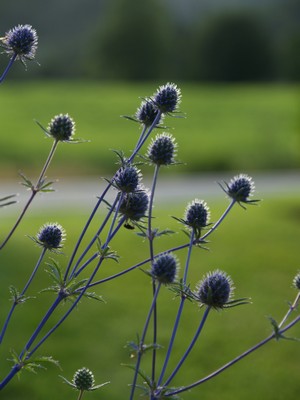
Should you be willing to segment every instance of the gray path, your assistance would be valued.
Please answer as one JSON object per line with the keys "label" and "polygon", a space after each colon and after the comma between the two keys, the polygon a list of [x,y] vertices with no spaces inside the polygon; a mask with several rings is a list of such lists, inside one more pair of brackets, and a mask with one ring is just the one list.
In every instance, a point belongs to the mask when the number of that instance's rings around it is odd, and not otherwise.
{"label": "gray path", "polygon": [[[182,202],[187,203],[195,198],[207,200],[219,197],[225,197],[224,193],[219,186],[217,182],[230,181],[234,174],[220,173],[210,174],[201,174],[193,176],[173,176],[167,177],[162,174],[158,182],[156,196],[156,200],[166,205],[170,202]],[[62,179],[53,185],[55,191],[50,193],[38,194],[31,209],[39,211],[43,209],[58,209],[68,207],[72,208],[93,207],[96,201],[96,197],[100,195],[106,184],[101,178],[95,177],[72,179]],[[287,193],[300,196],[300,171],[277,172],[279,173],[255,173],[251,174],[255,182],[256,190],[256,194],[255,198],[263,199],[272,196],[281,196]],[[0,197],[10,194],[18,193],[17,199],[19,204],[5,208],[2,212],[2,217],[12,212],[16,212],[16,207],[19,208],[25,203],[28,198],[29,194],[24,187],[15,182],[0,182]],[[152,183],[148,180],[145,180],[144,185],[149,187]]]}

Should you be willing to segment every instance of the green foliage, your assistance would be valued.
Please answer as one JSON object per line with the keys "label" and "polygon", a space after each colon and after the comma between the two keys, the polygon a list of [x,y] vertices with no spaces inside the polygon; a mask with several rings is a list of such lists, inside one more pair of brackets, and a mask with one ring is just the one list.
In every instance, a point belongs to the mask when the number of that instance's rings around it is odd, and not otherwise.
{"label": "green foliage", "polygon": [[[44,125],[56,114],[62,111],[70,113],[76,122],[78,135],[92,141],[79,146],[59,146],[47,175],[54,179],[69,175],[73,176],[90,174],[110,178],[115,169],[115,156],[109,149],[123,149],[126,156],[133,147],[138,135],[136,124],[118,117],[125,114],[132,115],[140,104],[139,93],[153,93],[153,84],[103,84],[79,82],[26,83],[15,86],[11,83],[1,87],[3,95],[0,99],[0,107],[2,111],[2,127],[4,134],[0,138],[0,145],[2,152],[0,163],[0,175],[16,177],[16,171],[21,170],[32,177],[45,161],[50,143],[41,135],[33,119],[37,117]],[[169,123],[174,127],[178,144],[178,160],[184,163],[180,167],[181,172],[189,172],[219,170],[251,171],[255,169],[267,169],[296,168],[300,167],[298,102],[300,89],[296,86],[204,86],[184,83],[181,87],[184,97],[181,107],[182,111],[189,111],[186,120],[174,118]],[[82,102],[77,101],[77,92],[81,92]],[[165,173],[172,174],[176,170],[168,169]],[[20,118],[14,118],[15,112]]]}

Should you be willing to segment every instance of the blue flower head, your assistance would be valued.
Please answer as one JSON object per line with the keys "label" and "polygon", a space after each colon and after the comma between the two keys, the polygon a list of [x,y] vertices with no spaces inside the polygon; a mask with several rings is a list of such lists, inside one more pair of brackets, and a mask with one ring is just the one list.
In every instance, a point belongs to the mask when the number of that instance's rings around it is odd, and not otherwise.
{"label": "blue flower head", "polygon": [[148,208],[149,200],[149,196],[146,190],[139,190],[132,193],[126,193],[123,198],[119,211],[128,220],[134,221],[138,221],[145,217]]}
{"label": "blue flower head", "polygon": [[73,119],[67,114],[60,114],[56,116],[50,122],[46,131],[48,135],[52,136],[55,140],[60,141],[70,141],[75,132],[75,123]]}
{"label": "blue flower head", "polygon": [[244,203],[255,203],[259,200],[251,200],[250,197],[253,196],[255,186],[252,178],[245,174],[240,174],[232,178],[228,185],[225,181],[226,188],[220,185],[227,195],[231,198],[238,202],[239,204]]}
{"label": "blue flower head", "polygon": [[299,271],[295,277],[294,276],[293,282],[293,286],[298,290],[300,290],[300,273]]}
{"label": "blue flower head", "polygon": [[167,133],[163,133],[157,135],[151,142],[148,148],[147,154],[147,158],[154,164],[159,165],[169,165],[175,163],[175,157],[177,150],[177,145],[173,136]]}
{"label": "blue flower head", "polygon": [[155,106],[163,113],[171,113],[177,110],[179,104],[181,100],[181,92],[179,88],[173,83],[167,83],[166,85],[160,86],[156,93],[154,94],[153,101]]}
{"label": "blue flower head", "polygon": [[[147,127],[150,127],[153,123],[158,114],[158,110],[155,106],[151,100],[146,100],[142,102],[135,115],[137,121],[141,123]],[[158,125],[162,118],[161,116],[156,122],[156,125]]]}
{"label": "blue flower head", "polygon": [[201,229],[206,227],[208,225],[210,216],[210,212],[208,207],[205,201],[196,199],[189,203],[188,205],[185,212],[184,221],[187,226],[195,230],[195,232],[201,232]]}
{"label": "blue flower head", "polygon": [[157,281],[166,285],[174,282],[176,278],[179,266],[178,259],[171,253],[166,253],[157,257],[154,261],[152,265],[151,274]]}
{"label": "blue flower head", "polygon": [[200,304],[215,308],[216,309],[220,309],[224,308],[231,298],[233,293],[233,283],[230,277],[224,272],[219,270],[215,270],[215,271],[208,273],[199,283],[196,288],[196,297]]}
{"label": "blue flower head", "polygon": [[38,37],[35,29],[33,29],[31,25],[19,25],[6,32],[5,36],[1,40],[6,53],[11,57],[15,55],[17,56],[16,59],[20,59],[24,64],[26,60],[33,60],[35,56],[38,44]]}
{"label": "blue flower head", "polygon": [[64,230],[59,224],[55,223],[48,223],[44,225],[40,228],[40,229],[35,240],[40,246],[46,248],[47,250],[54,251],[61,248],[63,244],[63,242],[65,238],[65,232]]}
{"label": "blue flower head", "polygon": [[141,172],[134,166],[129,165],[127,166],[121,167],[116,174],[114,180],[114,184],[121,192],[128,193],[136,191],[139,186],[141,177]]}

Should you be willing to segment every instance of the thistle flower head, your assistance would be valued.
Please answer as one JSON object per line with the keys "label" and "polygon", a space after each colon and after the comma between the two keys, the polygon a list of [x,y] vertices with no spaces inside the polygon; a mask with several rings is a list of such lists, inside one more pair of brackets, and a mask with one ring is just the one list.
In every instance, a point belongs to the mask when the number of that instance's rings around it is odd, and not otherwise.
{"label": "thistle flower head", "polygon": [[123,198],[122,202],[120,206],[119,212],[129,220],[138,221],[145,216],[148,208],[149,200],[149,196],[146,190],[139,190],[132,193],[126,193]]}
{"label": "thistle flower head", "polygon": [[76,388],[77,389],[81,391],[88,391],[93,389],[94,385],[94,376],[92,372],[88,369],[84,367],[82,368],[77,370],[74,375],[73,378],[72,382],[73,384]]}
{"label": "thistle flower head", "polygon": [[253,196],[255,186],[252,178],[245,174],[240,174],[231,179],[230,184],[225,183],[226,188],[221,187],[229,197],[233,199],[239,203],[255,203],[259,200],[251,200],[250,197]]}
{"label": "thistle flower head", "polygon": [[178,260],[172,253],[166,253],[159,256],[155,259],[152,265],[151,274],[154,278],[165,285],[173,283],[175,281],[179,265]]}
{"label": "thistle flower head", "polygon": [[179,104],[181,100],[181,92],[177,85],[173,83],[167,83],[167,84],[159,87],[153,98],[154,105],[163,113],[169,113],[173,112],[177,109]]}
{"label": "thistle flower head", "polygon": [[196,199],[189,203],[188,205],[185,212],[184,220],[186,225],[193,229],[197,232],[200,232],[202,228],[204,228],[208,225],[210,216],[210,212],[208,207],[205,201]]}
{"label": "thistle flower head", "polygon": [[55,139],[55,140],[60,141],[70,141],[75,132],[75,123],[73,119],[67,114],[59,114],[54,117],[50,122],[47,129],[47,133]]}
{"label": "thistle flower head", "polygon": [[295,289],[300,290],[300,270],[294,278],[293,281],[293,285]]}
{"label": "thistle flower head", "polygon": [[141,176],[141,172],[134,166],[130,165],[122,167],[121,167],[116,174],[114,179],[114,183],[117,188],[122,192],[128,193],[136,191],[140,183]]}
{"label": "thistle flower head", "polygon": [[[136,119],[147,127],[150,127],[153,123],[158,114],[158,110],[155,106],[151,100],[146,100],[142,102],[135,115]],[[162,118],[163,117],[161,117],[157,120],[156,125],[158,125]]]}
{"label": "thistle flower head", "polygon": [[147,154],[147,158],[154,164],[159,165],[169,165],[174,163],[176,161],[174,160],[176,153],[177,149],[177,145],[174,138],[171,134],[166,133],[162,133],[157,135],[151,142],[148,148]]}
{"label": "thistle flower head", "polygon": [[71,382],[62,376],[61,377],[65,383],[81,392],[81,396],[84,391],[93,391],[98,389],[111,382],[106,382],[99,385],[95,385],[94,382],[94,376],[92,372],[87,368],[83,367],[83,368],[78,369],[75,373]]}
{"label": "thistle flower head", "polygon": [[219,270],[215,270],[215,271],[208,273],[199,283],[196,288],[196,297],[201,305],[206,305],[213,308],[218,309],[223,309],[230,300],[233,293],[233,283],[230,277],[224,272]]}
{"label": "thistle flower head", "polygon": [[37,49],[38,41],[38,37],[35,29],[33,29],[31,25],[25,24],[27,25],[19,25],[9,30],[1,40],[6,53],[10,56],[16,55],[18,60],[19,58],[24,64],[26,60],[33,60]]}
{"label": "thistle flower head", "polygon": [[65,238],[65,232],[63,228],[57,223],[47,223],[41,227],[36,237],[35,242],[46,249],[52,251],[54,251],[61,248],[63,244],[63,242]]}

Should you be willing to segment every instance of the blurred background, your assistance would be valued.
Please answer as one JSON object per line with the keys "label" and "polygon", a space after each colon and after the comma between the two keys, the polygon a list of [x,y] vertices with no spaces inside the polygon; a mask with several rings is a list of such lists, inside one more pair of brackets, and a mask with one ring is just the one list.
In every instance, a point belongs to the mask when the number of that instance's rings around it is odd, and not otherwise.
{"label": "blurred background", "polygon": [[[265,200],[258,207],[236,208],[211,239],[209,252],[199,250],[193,257],[190,277],[192,287],[209,269],[222,268],[231,275],[236,287],[236,297],[251,296],[253,305],[213,314],[201,342],[174,384],[189,383],[209,373],[269,334],[271,328],[267,318],[270,314],[280,320],[296,293],[291,287],[293,278],[299,268],[300,169],[300,1],[293,0],[53,0],[46,2],[35,0],[1,0],[0,37],[17,24],[31,24],[37,31],[40,41],[35,62],[28,62],[26,71],[21,63],[15,63],[0,89],[1,132],[0,137],[0,196],[20,192],[18,204],[0,210],[2,238],[8,232],[28,198],[28,192],[18,184],[20,170],[35,182],[52,144],[34,120],[46,127],[54,115],[68,112],[76,121],[76,137],[90,141],[77,145],[60,144],[47,174],[57,191],[39,196],[14,236],[0,255],[1,276],[0,317],[2,322],[9,308],[7,287],[12,284],[21,289],[39,255],[39,249],[31,244],[26,235],[34,236],[41,225],[48,221],[58,221],[67,231],[65,254],[56,258],[64,265],[103,185],[102,177],[110,178],[116,168],[116,157],[112,150],[122,150],[127,154],[133,149],[140,132],[139,126],[119,116],[133,116],[142,99],[152,95],[160,85],[172,80],[182,89],[181,118],[166,118],[164,125],[176,138],[180,165],[162,170],[156,200],[155,221],[161,228],[180,229],[170,215],[182,217],[187,203],[197,197],[208,201],[212,214],[212,221],[216,221],[228,204],[217,184],[241,172],[253,175],[257,190],[255,197]],[[119,364],[128,362],[128,351],[123,347],[141,331],[151,298],[151,290],[147,277],[138,270],[134,273],[98,288],[107,303],[99,305],[84,301],[62,328],[48,340],[40,353],[61,360],[62,373],[53,367],[36,375],[23,374],[19,382],[16,378],[0,397],[15,400],[44,399],[75,399],[77,394],[62,384],[58,374],[70,379],[76,369],[85,366],[93,369],[97,384],[111,379],[112,384],[97,392],[86,394],[86,398],[115,400],[124,396],[133,373]],[[217,378],[182,396],[186,400],[236,399],[293,400],[299,395],[299,346],[290,340],[271,344]],[[29,302],[17,311],[1,351],[0,373],[3,377],[11,366],[6,362],[11,348],[19,351],[51,302],[51,297],[38,295],[40,300]],[[149,248],[134,233],[124,229],[113,244],[121,257],[121,265],[111,264],[103,273],[104,277],[143,259]],[[165,290],[159,307],[161,324],[160,343],[166,348],[176,309],[173,294]],[[174,364],[184,351],[201,315],[197,307],[189,305],[184,316],[184,326],[174,354]],[[34,296],[50,282],[42,267],[30,292]],[[178,234],[157,243],[157,251],[185,241],[184,235]],[[4,70],[9,59],[3,53],[0,57],[0,70]],[[146,184],[151,178],[152,168],[144,166]],[[102,210],[90,234],[103,217]],[[299,337],[299,326],[290,335]],[[179,255],[183,266],[186,253]]]}

